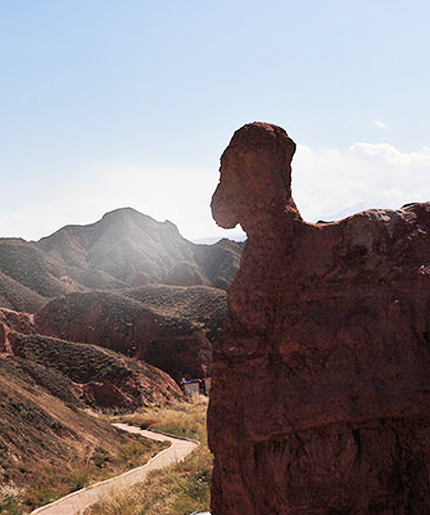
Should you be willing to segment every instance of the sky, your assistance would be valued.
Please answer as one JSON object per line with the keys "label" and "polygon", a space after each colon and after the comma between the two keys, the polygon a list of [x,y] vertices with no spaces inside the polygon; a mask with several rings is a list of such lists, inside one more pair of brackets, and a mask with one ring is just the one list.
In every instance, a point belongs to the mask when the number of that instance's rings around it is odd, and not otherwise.
{"label": "sky", "polygon": [[183,236],[194,241],[215,237],[240,237],[240,230],[223,231],[212,221],[209,204],[219,177],[219,158],[235,131],[248,122],[263,121],[281,125],[298,146],[293,162],[293,196],[305,221],[332,220],[372,207],[396,209],[409,202],[430,200],[430,65],[430,2],[426,0],[180,0],[0,0],[0,237],[21,237],[34,241],[68,224],[95,223],[104,213],[120,207],[132,207],[160,221],[169,220],[176,224]]}

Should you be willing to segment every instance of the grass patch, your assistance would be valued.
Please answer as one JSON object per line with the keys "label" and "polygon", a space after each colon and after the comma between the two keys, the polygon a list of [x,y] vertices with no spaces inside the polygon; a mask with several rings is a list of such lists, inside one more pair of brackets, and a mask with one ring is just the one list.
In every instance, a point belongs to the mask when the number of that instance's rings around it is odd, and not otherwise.
{"label": "grass patch", "polygon": [[194,396],[188,400],[182,401],[166,407],[143,408],[132,414],[128,414],[120,417],[120,421],[146,429],[152,430],[183,438],[193,439],[205,444],[207,443],[206,415],[208,400],[205,396]]}
{"label": "grass patch", "polygon": [[132,415],[120,417],[122,421],[132,422],[151,429],[164,431],[176,436],[185,436],[199,440],[202,444],[180,464],[161,471],[154,472],[149,476],[148,480],[129,489],[116,492],[97,505],[90,507],[85,511],[83,515],[116,515],[120,513],[124,515],[188,515],[194,511],[208,511],[210,502],[210,485],[212,470],[212,457],[207,446],[206,423],[207,399],[203,397],[196,397],[192,401],[178,403],[169,408],[156,408],[152,410],[146,409]]}

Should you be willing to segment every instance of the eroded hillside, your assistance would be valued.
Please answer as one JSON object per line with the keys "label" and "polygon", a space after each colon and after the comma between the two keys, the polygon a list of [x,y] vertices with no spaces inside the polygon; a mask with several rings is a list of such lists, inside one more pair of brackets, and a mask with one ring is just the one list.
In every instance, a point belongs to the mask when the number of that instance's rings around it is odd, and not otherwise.
{"label": "eroded hillside", "polygon": [[22,500],[20,513],[26,512],[37,506],[82,486],[81,481],[90,474],[96,477],[104,477],[113,466],[120,469],[127,466],[128,455],[127,449],[140,444],[143,453],[145,445],[126,435],[100,419],[90,415],[76,406],[73,392],[69,392],[68,387],[56,382],[61,378],[45,367],[43,373],[49,384],[70,393],[69,402],[64,402],[68,397],[61,399],[57,392],[51,393],[40,383],[40,369],[35,372],[29,361],[2,355],[0,361],[0,409],[2,420],[0,435],[0,487],[13,486]]}
{"label": "eroded hillside", "polygon": [[93,343],[145,361],[167,372],[179,381],[183,377],[203,377],[209,374],[211,358],[211,343],[222,327],[226,306],[225,291],[200,285],[191,288],[162,285],[150,285],[124,291],[120,293],[104,292],[73,293],[54,300],[45,305],[35,316],[35,326],[39,333],[77,342]]}
{"label": "eroded hillside", "polygon": [[[29,506],[45,501],[41,492],[29,493],[39,476],[44,485],[61,477],[67,491],[71,467],[80,467],[86,463],[117,462],[127,441],[112,428],[88,414],[88,410],[131,412],[142,406],[168,404],[183,395],[178,385],[182,378],[204,377],[210,374],[212,345],[223,324],[226,308],[225,290],[238,269],[242,244],[223,240],[214,245],[195,245],[183,238],[171,222],[160,223],[131,209],[122,209],[107,214],[100,221],[88,226],[68,226],[37,242],[29,242],[16,238],[0,238],[0,406],[2,414],[2,427],[0,431],[0,486],[10,485],[25,489]],[[62,475],[58,472],[66,467],[68,472]]]}

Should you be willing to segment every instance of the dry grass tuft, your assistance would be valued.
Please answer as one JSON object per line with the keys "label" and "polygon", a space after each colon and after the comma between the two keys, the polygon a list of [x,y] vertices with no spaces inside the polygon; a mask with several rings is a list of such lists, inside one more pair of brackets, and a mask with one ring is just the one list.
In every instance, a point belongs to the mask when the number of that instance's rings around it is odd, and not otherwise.
{"label": "dry grass tuft", "polygon": [[208,398],[198,395],[166,407],[143,408],[132,414],[125,415],[121,417],[121,421],[147,429],[165,433],[182,438],[189,438],[207,444],[206,418],[206,414],[208,402]]}

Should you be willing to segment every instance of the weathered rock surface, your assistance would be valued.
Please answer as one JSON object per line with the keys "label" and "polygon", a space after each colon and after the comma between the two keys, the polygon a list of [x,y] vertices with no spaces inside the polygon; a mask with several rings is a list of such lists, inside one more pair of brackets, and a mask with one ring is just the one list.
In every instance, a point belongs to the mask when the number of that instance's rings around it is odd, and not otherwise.
{"label": "weathered rock surface", "polygon": [[23,312],[19,312],[5,308],[0,308],[0,323],[3,323],[8,329],[23,333],[24,334],[32,334],[36,333],[33,317],[31,314]]}
{"label": "weathered rock surface", "polygon": [[313,224],[303,222],[291,196],[291,162],[296,146],[281,128],[256,122],[237,131],[221,159],[221,179],[212,201],[213,215],[218,224],[229,229],[240,223],[248,235],[238,276],[229,288],[227,317],[224,329],[214,346],[209,421],[209,442],[215,458],[212,492],[212,515],[301,515],[430,514],[430,203],[412,204],[397,211],[371,210],[335,223]]}

